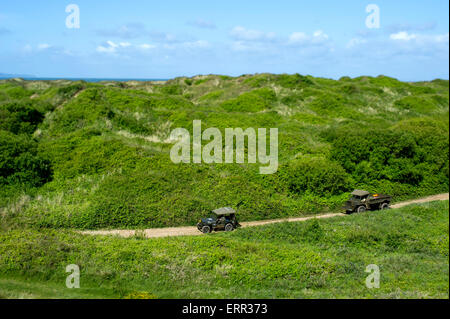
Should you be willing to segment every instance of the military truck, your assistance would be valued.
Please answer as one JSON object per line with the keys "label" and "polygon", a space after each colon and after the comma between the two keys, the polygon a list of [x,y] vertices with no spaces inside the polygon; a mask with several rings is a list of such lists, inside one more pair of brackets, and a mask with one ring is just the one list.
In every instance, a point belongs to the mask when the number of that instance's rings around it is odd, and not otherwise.
{"label": "military truck", "polygon": [[374,193],[370,193],[364,190],[354,190],[351,195],[348,201],[346,201],[345,206],[346,213],[351,213],[356,212],[360,213],[369,210],[374,210],[379,209],[381,210],[388,209],[391,201],[391,196],[382,194]]}
{"label": "military truck", "polygon": [[233,208],[229,207],[223,207],[211,211],[211,215],[206,218],[203,218],[198,222],[197,227],[202,233],[209,233],[214,230],[214,231],[221,230],[227,231],[231,231],[235,229],[240,226],[236,218],[236,212]]}

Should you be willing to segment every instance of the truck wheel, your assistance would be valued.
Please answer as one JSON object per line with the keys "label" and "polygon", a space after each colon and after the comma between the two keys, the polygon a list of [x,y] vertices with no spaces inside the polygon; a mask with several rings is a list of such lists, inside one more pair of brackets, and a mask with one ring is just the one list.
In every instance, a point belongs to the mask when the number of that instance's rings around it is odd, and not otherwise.
{"label": "truck wheel", "polygon": [[357,212],[360,213],[365,212],[366,211],[366,207],[364,206],[360,206],[357,208]]}
{"label": "truck wheel", "polygon": [[210,233],[211,231],[211,227],[209,226],[203,226],[201,230],[203,234],[204,233]]}
{"label": "truck wheel", "polygon": [[232,224],[230,223],[229,223],[225,225],[225,231],[232,231],[234,228]]}
{"label": "truck wheel", "polygon": [[382,203],[380,206],[380,210],[384,210],[389,208],[389,204],[387,203]]}

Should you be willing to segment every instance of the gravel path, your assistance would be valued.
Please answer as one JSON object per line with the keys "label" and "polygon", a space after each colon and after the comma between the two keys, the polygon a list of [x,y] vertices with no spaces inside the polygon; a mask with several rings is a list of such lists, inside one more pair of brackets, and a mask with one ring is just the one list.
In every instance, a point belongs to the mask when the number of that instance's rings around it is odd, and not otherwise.
{"label": "gravel path", "polygon": [[[153,228],[142,230],[104,230],[82,231],[80,233],[91,235],[114,235],[124,237],[131,237],[137,235],[142,235],[148,238],[178,236],[202,235],[202,233],[198,231],[196,227],[190,226],[184,226],[182,227]],[[346,214],[340,213],[331,213],[329,214],[318,215],[303,217],[296,217],[277,219],[257,221],[242,222],[240,223],[242,227],[249,227],[284,222],[294,222],[303,221],[315,218],[329,218],[337,216],[347,216]],[[391,205],[391,208],[399,208],[408,205],[418,203],[422,203],[439,200],[449,200],[449,193],[434,195],[419,199],[406,201]]]}

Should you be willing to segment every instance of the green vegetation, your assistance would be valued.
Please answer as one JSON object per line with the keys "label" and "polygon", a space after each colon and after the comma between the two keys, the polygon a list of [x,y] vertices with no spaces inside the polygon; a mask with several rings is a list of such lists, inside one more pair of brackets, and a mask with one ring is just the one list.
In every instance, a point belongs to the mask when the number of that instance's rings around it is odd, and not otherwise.
{"label": "green vegetation", "polygon": [[4,185],[25,184],[36,186],[40,186],[50,179],[51,174],[50,163],[38,155],[37,154],[37,143],[23,135],[16,135],[7,131],[0,131],[0,184]]}
{"label": "green vegetation", "polygon": [[[239,229],[231,233],[217,233],[209,235],[150,239],[82,235],[69,230],[8,229],[0,233],[0,297],[39,298],[268,298],[449,298],[449,209],[448,200],[404,207],[400,209],[370,212],[326,219],[315,219],[304,222],[284,223]],[[65,285],[67,264],[78,264],[81,272],[80,289],[67,289]],[[368,264],[377,264],[380,270],[380,288],[367,289],[365,285]]]}
{"label": "green vegetation", "polygon": [[[449,201],[298,223],[281,223],[204,236],[149,239],[81,235],[77,229],[134,228],[191,225],[213,208],[241,203],[238,215],[241,221],[304,215],[339,210],[350,191],[356,188],[393,195],[395,201],[449,191],[449,81],[406,83],[386,76],[333,80],[300,75],[257,74],[234,77],[212,75],[175,79],[165,82],[109,82],[0,80],[0,297],[39,298],[199,298],[222,297],[267,298],[448,298]],[[192,120],[201,120],[204,128],[217,126],[224,136],[224,128],[279,128],[279,166],[277,174],[259,175],[259,164],[173,164],[168,156],[173,142],[169,138],[172,128],[183,127],[192,132]],[[67,289],[65,266],[75,263],[81,267],[81,289]],[[380,289],[367,289],[364,283],[368,264],[377,264],[381,271]]]}
{"label": "green vegetation", "polygon": [[[174,79],[166,82],[109,82],[0,80],[0,224],[15,228],[74,228],[78,229],[150,227],[191,225],[213,208],[242,203],[239,213],[240,221],[303,215],[339,210],[349,191],[359,188],[392,194],[395,201],[448,191],[449,173],[449,82],[445,80],[408,83],[384,76],[334,80],[296,74],[290,75],[257,74],[232,77],[213,75]],[[192,132],[192,120],[201,120],[203,128],[218,127],[224,136],[224,128],[264,128],[277,127],[279,131],[279,169],[275,175],[259,175],[259,164],[173,164],[168,156],[173,142],[168,138],[172,128],[183,127]]]}
{"label": "green vegetation", "polygon": [[249,92],[243,93],[234,99],[228,100],[222,103],[222,108],[229,112],[256,112],[265,110],[270,108],[272,104],[276,99],[276,96],[273,90],[266,88],[260,89],[253,90]]}

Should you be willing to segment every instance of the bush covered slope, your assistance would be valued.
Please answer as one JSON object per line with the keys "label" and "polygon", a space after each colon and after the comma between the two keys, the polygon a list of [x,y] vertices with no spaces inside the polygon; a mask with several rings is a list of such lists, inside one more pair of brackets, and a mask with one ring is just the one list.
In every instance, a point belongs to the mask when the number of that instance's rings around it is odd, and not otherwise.
{"label": "bush covered slope", "polygon": [[[231,233],[218,233],[210,235],[148,239],[82,235],[69,230],[10,230],[0,234],[0,297],[19,298],[103,298],[110,297],[140,298],[351,298],[448,298],[449,280],[449,207],[447,201],[404,207],[400,209],[370,212],[326,219],[292,223],[283,223],[240,229]],[[80,289],[66,289],[67,264],[77,264],[80,268]],[[371,289],[366,288],[366,266],[376,264],[380,271],[380,287]]]}
{"label": "bush covered slope", "polygon": [[[65,228],[150,227],[192,224],[209,210],[220,206],[241,204],[240,220],[272,218],[337,209],[353,187],[393,194],[395,200],[448,191],[449,173],[449,82],[442,80],[408,83],[384,76],[334,80],[298,75],[257,74],[232,77],[211,75],[191,78],[178,78],[163,83],[141,82],[110,82],[94,83],[63,81],[0,80],[0,205],[2,225]],[[192,120],[201,120],[203,129],[217,126],[223,133],[225,128],[264,128],[277,127],[279,131],[279,167],[277,174],[261,176],[258,172],[259,164],[173,164],[168,156],[172,145],[168,138],[172,128],[183,127],[192,131]]]}

